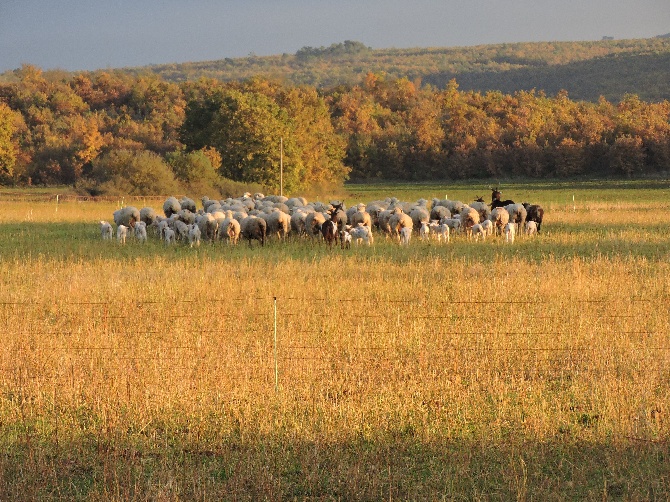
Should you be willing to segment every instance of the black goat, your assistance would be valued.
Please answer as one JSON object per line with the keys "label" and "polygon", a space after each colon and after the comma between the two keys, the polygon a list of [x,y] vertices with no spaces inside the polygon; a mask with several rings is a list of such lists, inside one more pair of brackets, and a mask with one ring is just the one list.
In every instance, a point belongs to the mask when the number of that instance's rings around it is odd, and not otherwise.
{"label": "black goat", "polygon": [[521,204],[526,208],[527,214],[526,221],[534,221],[537,225],[537,230],[539,234],[541,227],[543,219],[544,212],[543,208],[538,204],[532,205],[529,203],[525,202]]}

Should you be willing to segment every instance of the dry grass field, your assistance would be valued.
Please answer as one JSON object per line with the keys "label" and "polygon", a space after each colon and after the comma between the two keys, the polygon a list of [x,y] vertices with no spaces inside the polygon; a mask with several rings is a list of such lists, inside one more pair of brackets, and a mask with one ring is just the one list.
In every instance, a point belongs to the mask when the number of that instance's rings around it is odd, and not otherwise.
{"label": "dry grass field", "polygon": [[[660,182],[562,186],[513,185],[505,189],[506,198],[528,193],[547,210],[542,235],[506,245],[500,238],[476,243],[457,237],[447,246],[415,240],[405,249],[378,237],[373,248],[331,249],[308,242],[270,243],[265,247],[211,245],[166,247],[155,240],[142,245],[130,240],[126,246],[100,240],[96,221],[111,218],[115,202],[0,199],[0,500],[650,500],[670,498],[670,185]],[[335,196],[357,202],[391,194],[405,200],[444,195],[444,186],[354,186]],[[465,185],[449,187],[449,197],[472,201],[472,190]]]}

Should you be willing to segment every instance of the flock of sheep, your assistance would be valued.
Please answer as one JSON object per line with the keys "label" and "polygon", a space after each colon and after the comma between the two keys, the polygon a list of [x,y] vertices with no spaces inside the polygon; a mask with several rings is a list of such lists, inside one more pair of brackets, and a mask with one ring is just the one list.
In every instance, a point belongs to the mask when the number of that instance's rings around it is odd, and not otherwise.
{"label": "flock of sheep", "polygon": [[[128,236],[133,236],[140,242],[145,242],[150,234],[170,245],[180,241],[196,247],[203,241],[225,240],[230,244],[237,244],[240,236],[248,240],[250,245],[254,239],[264,245],[267,238],[286,239],[289,235],[306,236],[323,240],[330,246],[339,242],[341,248],[348,248],[352,243],[372,245],[374,241],[373,229],[403,245],[409,245],[414,233],[422,240],[435,240],[441,243],[449,243],[452,235],[461,234],[475,240],[485,239],[489,236],[504,236],[505,242],[512,243],[519,233],[533,235],[540,231],[544,212],[540,206],[510,201],[500,201],[500,192],[493,190],[492,203],[487,205],[481,197],[469,204],[449,199],[434,199],[429,203],[425,198],[414,202],[403,202],[393,198],[353,206],[348,209],[341,202],[309,202],[303,197],[286,198],[281,196],[245,193],[242,197],[217,200],[202,197],[202,209],[197,209],[193,199],[169,197],[163,205],[164,217],[148,206],[140,210],[130,205],[113,212],[117,241],[124,245]],[[114,231],[110,222],[100,221],[102,239],[113,239]]]}

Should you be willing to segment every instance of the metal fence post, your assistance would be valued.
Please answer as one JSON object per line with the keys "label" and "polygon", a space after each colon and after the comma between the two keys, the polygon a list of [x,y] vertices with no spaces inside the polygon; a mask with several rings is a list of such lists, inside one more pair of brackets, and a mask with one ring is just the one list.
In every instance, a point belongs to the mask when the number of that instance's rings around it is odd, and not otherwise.
{"label": "metal fence post", "polygon": [[277,298],[275,295],[274,300],[274,366],[275,388],[275,392],[278,393],[278,359],[277,336]]}

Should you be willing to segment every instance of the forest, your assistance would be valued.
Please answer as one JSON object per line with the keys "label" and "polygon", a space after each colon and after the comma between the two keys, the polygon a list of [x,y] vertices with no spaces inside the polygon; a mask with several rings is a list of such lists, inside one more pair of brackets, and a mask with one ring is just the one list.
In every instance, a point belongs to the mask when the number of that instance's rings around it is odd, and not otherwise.
{"label": "forest", "polygon": [[[67,184],[84,194],[131,194],[202,193],[238,194],[247,185],[277,191],[282,163],[284,191],[292,193],[353,180],[438,180],[484,178],[666,175],[670,168],[670,104],[666,99],[648,100],[641,98],[634,83],[622,81],[630,91],[614,101],[602,95],[593,100],[576,99],[566,90],[523,89],[522,83],[531,79],[527,67],[534,55],[518,52],[515,60],[498,58],[498,64],[517,66],[525,61],[507,90],[471,90],[460,85],[476,77],[466,74],[433,85],[385,71],[368,71],[355,82],[344,81],[328,86],[293,83],[269,73],[229,80],[200,76],[177,81],[151,71],[105,70],[75,73],[45,71],[27,64],[0,79],[0,183],[7,185],[40,185]],[[323,48],[303,48],[294,58],[329,68],[328,60],[370,57],[371,50],[356,42]],[[599,64],[608,65],[615,58],[638,60],[638,71],[649,58],[668,58],[668,40],[661,38],[624,47],[655,47],[656,53],[633,57],[633,49],[603,58]],[[595,53],[602,44],[617,45],[616,40],[592,45]],[[544,71],[549,65],[536,63]],[[541,82],[541,72],[533,76]]]}

